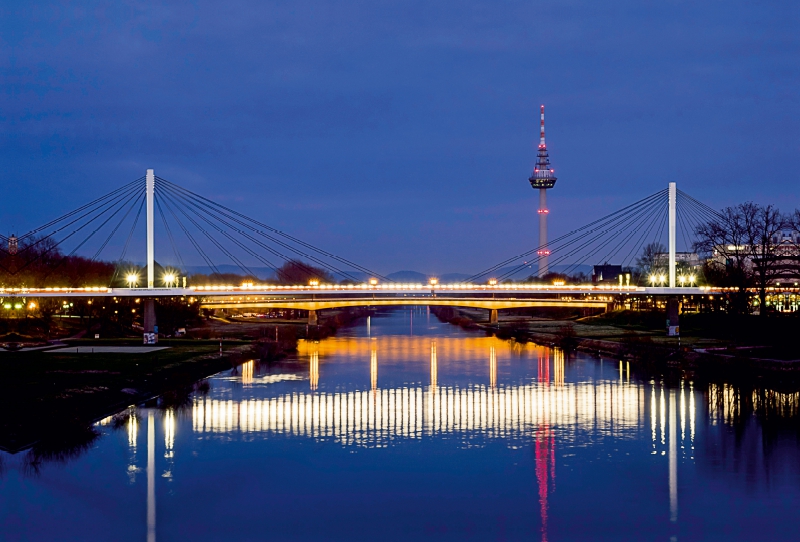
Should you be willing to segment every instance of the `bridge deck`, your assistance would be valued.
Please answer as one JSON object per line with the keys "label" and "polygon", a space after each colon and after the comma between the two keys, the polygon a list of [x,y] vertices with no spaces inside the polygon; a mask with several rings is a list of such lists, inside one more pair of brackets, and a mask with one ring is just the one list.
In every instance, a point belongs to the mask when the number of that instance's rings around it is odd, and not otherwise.
{"label": "bridge deck", "polygon": [[433,297],[409,296],[403,297],[356,298],[327,299],[321,300],[303,299],[250,301],[246,300],[207,300],[201,303],[201,308],[232,309],[287,309],[320,310],[347,307],[380,306],[401,306],[418,305],[451,306],[496,310],[518,308],[554,307],[595,308],[606,309],[611,300],[536,299],[505,299],[450,297]]}
{"label": "bridge deck", "polygon": [[464,284],[431,286],[418,284],[389,284],[372,287],[361,285],[321,285],[316,287],[302,286],[228,286],[177,288],[115,288],[97,287],[75,288],[64,287],[44,288],[0,288],[0,297],[163,297],[186,296],[200,297],[211,296],[314,296],[318,297],[365,296],[381,296],[429,295],[433,292],[440,296],[459,295],[492,294],[496,296],[504,296],[524,294],[559,295],[589,295],[604,296],[626,294],[663,296],[668,295],[702,295],[723,293],[724,288],[700,287],[651,287],[590,285],[564,286],[519,284],[511,285],[470,285]]}

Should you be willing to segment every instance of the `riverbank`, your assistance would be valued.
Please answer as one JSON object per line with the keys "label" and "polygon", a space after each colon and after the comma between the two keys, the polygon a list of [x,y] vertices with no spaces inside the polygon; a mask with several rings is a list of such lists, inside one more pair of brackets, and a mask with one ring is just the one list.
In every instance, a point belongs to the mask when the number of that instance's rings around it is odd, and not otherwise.
{"label": "riverbank", "polygon": [[49,447],[58,448],[57,442],[69,435],[93,436],[89,424],[126,408],[158,397],[162,406],[181,405],[194,391],[203,391],[202,380],[221,371],[233,368],[250,359],[266,362],[275,362],[293,354],[300,339],[318,340],[330,336],[368,314],[366,310],[342,310],[328,313],[317,326],[309,326],[303,321],[268,322],[238,318],[217,318],[206,321],[203,326],[188,330],[188,338],[160,339],[158,347],[167,347],[156,351],[142,347],[140,338],[105,339],[66,339],[64,347],[41,350],[0,351],[0,370],[4,376],[0,381],[0,449],[13,453],[27,449],[45,437],[55,443]]}
{"label": "riverbank", "polygon": [[[164,341],[160,344],[169,348],[152,352],[132,353],[92,352],[91,347],[85,348],[87,341],[80,341],[84,348],[76,347],[76,352],[19,351],[15,352],[0,352],[0,369],[5,377],[0,382],[0,448],[13,453],[27,448],[46,434],[54,438],[132,405],[170,391],[191,388],[197,381],[222,370],[231,368],[231,362],[249,348],[250,344],[223,342],[221,355],[219,341]],[[108,346],[113,341],[105,341],[102,346]]]}

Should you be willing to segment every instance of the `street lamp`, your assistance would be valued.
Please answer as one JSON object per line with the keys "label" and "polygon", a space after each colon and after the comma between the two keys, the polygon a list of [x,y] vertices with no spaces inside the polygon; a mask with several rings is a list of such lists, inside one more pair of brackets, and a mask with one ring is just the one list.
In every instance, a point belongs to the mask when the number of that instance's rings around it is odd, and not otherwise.
{"label": "street lamp", "polygon": [[679,280],[681,284],[682,288],[684,286],[687,279],[688,278],[684,275],[681,275],[679,278]]}
{"label": "street lamp", "polygon": [[662,273],[659,277],[661,285],[663,286],[664,285],[666,280],[666,276],[663,274]]}
{"label": "street lamp", "polygon": [[652,286],[656,286],[655,285],[657,281],[657,278],[655,274],[650,274],[649,279],[651,283]]}
{"label": "street lamp", "polygon": [[489,285],[492,286],[496,286],[497,284],[497,279],[493,279],[495,278],[489,280]]}
{"label": "street lamp", "polygon": [[173,273],[169,272],[171,273],[166,273],[163,277],[163,281],[166,285],[168,287],[174,286],[177,281],[177,276]]}
{"label": "street lamp", "polygon": [[313,287],[315,287],[319,285],[319,280],[315,279],[311,279],[310,281],[309,279],[309,285]]}
{"label": "street lamp", "polygon": [[135,287],[138,282],[138,275],[132,273],[127,275],[126,279],[129,286],[129,288],[131,288]]}
{"label": "street lamp", "polygon": [[429,284],[431,288],[431,292],[434,298],[436,296],[435,289],[439,282],[437,278],[430,278],[429,280]]}
{"label": "street lamp", "polygon": [[374,287],[377,286],[378,282],[378,279],[376,278],[370,278],[369,282],[370,286]]}

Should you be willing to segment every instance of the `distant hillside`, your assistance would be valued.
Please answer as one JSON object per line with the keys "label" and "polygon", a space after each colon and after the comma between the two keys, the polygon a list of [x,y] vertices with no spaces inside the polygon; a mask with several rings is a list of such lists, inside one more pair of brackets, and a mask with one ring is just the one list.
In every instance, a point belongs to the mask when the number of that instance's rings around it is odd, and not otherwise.
{"label": "distant hillside", "polygon": [[408,270],[404,270],[388,274],[387,278],[390,282],[409,283],[427,283],[430,277],[427,275],[419,272]]}

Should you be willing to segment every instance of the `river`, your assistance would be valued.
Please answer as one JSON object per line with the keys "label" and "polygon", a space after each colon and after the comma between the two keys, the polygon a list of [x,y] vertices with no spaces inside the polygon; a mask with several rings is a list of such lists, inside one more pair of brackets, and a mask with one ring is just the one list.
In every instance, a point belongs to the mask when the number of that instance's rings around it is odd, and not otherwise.
{"label": "river", "polygon": [[424,308],[404,308],[379,313],[332,338],[315,343],[301,342],[296,358],[273,364],[250,363],[210,378],[208,391],[193,394],[181,409],[138,408],[117,428],[110,419],[96,425],[100,435],[84,453],[30,467],[19,455],[0,454],[0,540],[216,541],[221,540],[796,540],[800,531],[800,437],[797,392],[655,377],[640,373],[626,362],[502,340],[440,322]]}

